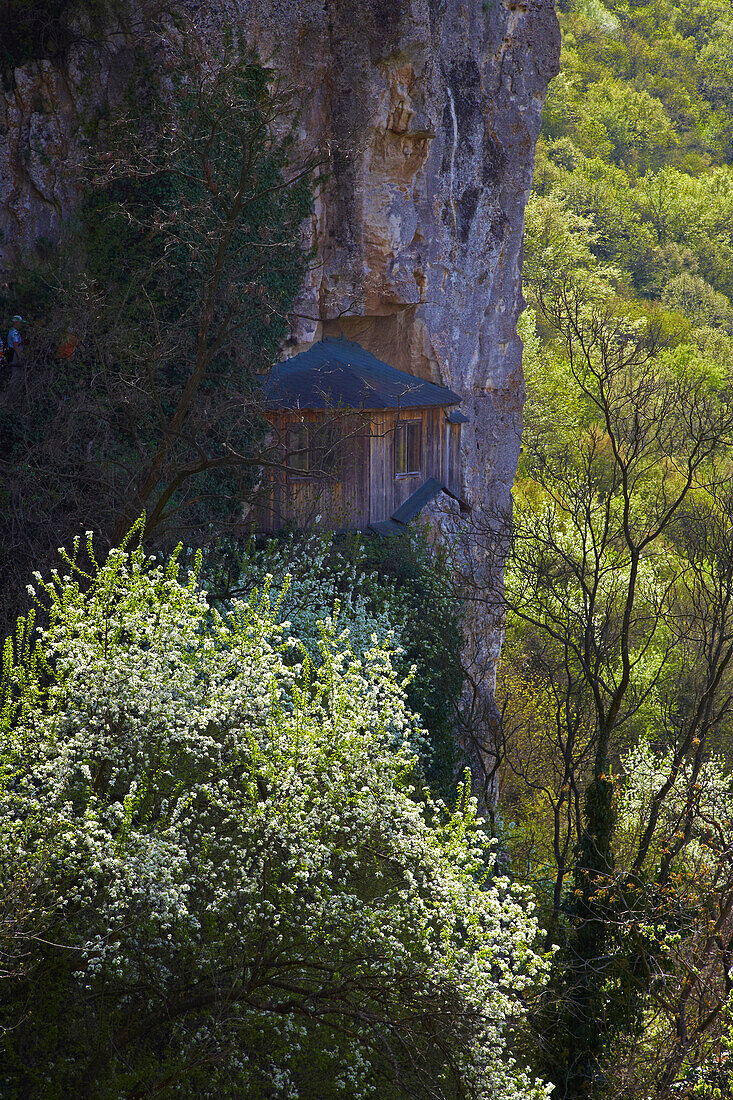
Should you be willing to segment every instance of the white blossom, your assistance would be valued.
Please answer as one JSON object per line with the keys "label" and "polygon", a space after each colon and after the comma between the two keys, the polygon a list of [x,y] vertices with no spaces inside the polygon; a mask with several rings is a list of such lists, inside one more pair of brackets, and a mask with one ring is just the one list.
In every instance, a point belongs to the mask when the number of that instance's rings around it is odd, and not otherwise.
{"label": "white blossom", "polygon": [[[137,1058],[152,1083],[180,1064],[206,1068],[176,1079],[176,1096],[300,1096],[314,1064],[329,1087],[322,1095],[354,1098],[399,1095],[382,1075],[398,1066],[414,1095],[456,1096],[456,1073],[466,1096],[484,1100],[526,1100],[547,1095],[510,1057],[507,1034],[522,1014],[521,993],[543,975],[544,964],[533,948],[536,927],[527,895],[493,874],[490,847],[467,791],[451,814],[416,787],[415,744],[420,735],[384,640],[387,624],[368,624],[357,595],[330,620],[315,620],[304,640],[291,636],[291,623],[307,623],[312,590],[287,588],[281,575],[222,613],[211,611],[195,576],[180,578],[176,565],[154,564],[140,552],[112,551],[90,584],[72,570],[74,579],[42,582],[50,610],[34,656],[8,666],[2,729],[6,742],[0,786],[0,867],[6,891],[21,880],[28,885],[27,913],[43,920],[44,942],[58,945],[62,968],[72,956],[58,1027],[55,1079],[77,1083],[64,1043],[83,1051],[110,1095],[124,1095],[125,1066]],[[22,937],[16,965],[32,980],[35,957]],[[187,1014],[181,1007],[198,996],[209,1007]],[[11,1080],[0,1072],[3,1095],[11,1095]],[[319,615],[327,596],[319,590],[315,602]],[[37,957],[56,960],[47,945]],[[345,616],[361,626],[342,630]],[[454,1069],[440,1054],[449,1047]]]}

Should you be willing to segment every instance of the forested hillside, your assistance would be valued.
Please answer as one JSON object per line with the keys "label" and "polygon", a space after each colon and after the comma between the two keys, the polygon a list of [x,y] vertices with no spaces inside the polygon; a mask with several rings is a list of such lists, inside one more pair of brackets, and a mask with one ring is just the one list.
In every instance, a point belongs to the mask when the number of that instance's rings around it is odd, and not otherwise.
{"label": "forested hillside", "polygon": [[[615,266],[619,288],[625,295],[658,302],[671,311],[680,312],[694,329],[730,331],[733,263],[730,234],[733,193],[733,9],[729,3],[608,5],[590,2],[559,14],[563,30],[562,69],[550,88],[543,114],[543,137],[539,142],[529,240],[544,246],[542,221],[548,233],[554,216],[598,261]],[[703,343],[713,337],[707,330],[694,338]],[[559,218],[558,209],[567,211],[566,219]]]}
{"label": "forested hillside", "polygon": [[516,876],[535,889],[548,946],[556,948],[548,988],[535,1015],[535,1063],[562,1097],[699,1097],[708,1100],[732,1095],[730,1014],[733,883],[731,816],[733,609],[733,308],[733,7],[727,3],[607,4],[587,0],[561,10],[562,67],[548,94],[526,233],[524,342],[528,398],[507,578],[507,635],[501,671],[503,783],[499,822]]}

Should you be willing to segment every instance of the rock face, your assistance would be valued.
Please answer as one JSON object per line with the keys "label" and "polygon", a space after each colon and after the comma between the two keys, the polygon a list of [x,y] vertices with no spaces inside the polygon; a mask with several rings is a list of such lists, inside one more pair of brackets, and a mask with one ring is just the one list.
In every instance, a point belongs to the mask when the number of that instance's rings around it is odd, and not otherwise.
{"label": "rock face", "polygon": [[[293,351],[322,333],[342,332],[398,367],[460,391],[470,422],[464,430],[466,494],[476,504],[507,495],[516,466],[522,398],[521,349],[515,326],[521,303],[521,236],[544,92],[558,65],[559,35],[552,0],[210,0],[204,6],[185,1],[213,39],[227,26],[239,29],[303,94],[302,140],[306,147],[320,149],[331,178],[314,211],[312,230],[320,256],[296,312]],[[135,21],[132,11],[93,46],[74,46],[61,67],[41,59],[15,71],[14,87],[0,96],[0,269],[10,269],[18,249],[57,232],[77,201],[71,162],[79,120],[90,106],[115,95],[123,83]]]}
{"label": "rock face", "polygon": [[[464,494],[478,511],[506,510],[519,451],[523,389],[517,319],[521,306],[521,252],[524,206],[530,188],[535,144],[546,86],[558,69],[559,33],[552,0],[212,0],[185,2],[213,40],[228,26],[238,29],[303,94],[301,137],[304,147],[320,149],[330,178],[317,203],[310,228],[319,257],[298,306],[289,347],[295,352],[321,334],[344,334],[399,368],[446,385],[460,393],[469,422],[463,429]],[[79,112],[112,92],[124,74],[130,30],[121,25],[100,47],[73,49],[62,69],[41,61],[16,71],[15,88],[0,97],[0,266],[11,267],[15,249],[56,231],[75,203],[73,180],[64,167],[72,154]],[[489,666],[498,650],[498,627],[486,637]]]}
{"label": "rock face", "polygon": [[465,493],[474,505],[507,503],[518,455],[523,394],[520,343],[515,329],[521,298],[521,247],[524,207],[530,186],[542,104],[549,79],[557,73],[560,39],[552,0],[301,0],[229,0],[229,19],[244,27],[264,56],[272,56],[298,87],[312,90],[303,119],[304,140],[316,144],[327,157],[331,180],[315,211],[313,229],[320,257],[297,311],[304,316],[294,328],[294,352],[321,334],[344,334],[395,366],[461,392],[470,422],[463,430]]}

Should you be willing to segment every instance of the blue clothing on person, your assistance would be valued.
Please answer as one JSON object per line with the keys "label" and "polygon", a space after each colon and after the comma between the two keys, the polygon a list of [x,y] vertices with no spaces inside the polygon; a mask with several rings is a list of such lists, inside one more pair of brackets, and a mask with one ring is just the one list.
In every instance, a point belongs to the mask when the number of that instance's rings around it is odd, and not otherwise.
{"label": "blue clothing on person", "polygon": [[23,344],[22,337],[16,325],[23,323],[23,319],[16,315],[12,320],[12,326],[9,331],[7,342],[7,358],[10,363],[22,362]]}

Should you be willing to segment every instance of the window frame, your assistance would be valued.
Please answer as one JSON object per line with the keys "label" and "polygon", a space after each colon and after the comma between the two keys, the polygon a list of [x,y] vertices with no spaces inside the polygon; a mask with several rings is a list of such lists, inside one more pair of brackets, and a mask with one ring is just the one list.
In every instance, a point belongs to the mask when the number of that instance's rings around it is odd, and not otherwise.
{"label": "window frame", "polygon": [[[414,476],[421,474],[423,462],[423,418],[401,418],[396,421],[394,432],[394,478],[397,479]],[[398,441],[400,435],[404,435],[404,453],[405,469],[398,469],[398,455],[401,449],[401,445]],[[413,429],[417,429],[417,447],[411,446],[411,438],[415,433]],[[411,464],[411,458],[415,458],[414,452],[417,449],[416,464]]]}
{"label": "window frame", "polygon": [[[296,421],[287,423],[286,436],[286,458],[288,469],[288,475],[295,478],[309,475],[312,468],[312,453],[311,432],[309,424],[302,421]],[[293,439],[295,435],[300,435],[303,441],[302,445],[293,445]]]}

